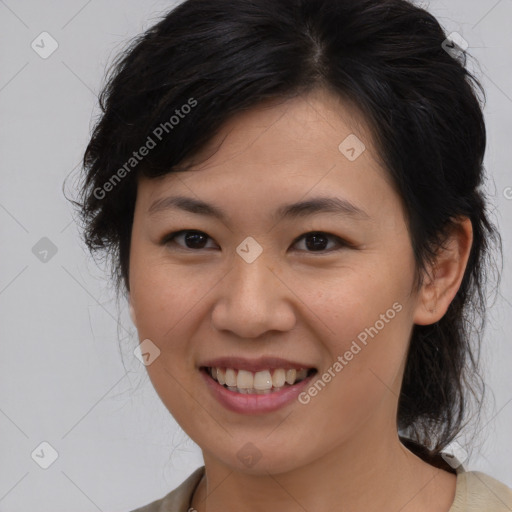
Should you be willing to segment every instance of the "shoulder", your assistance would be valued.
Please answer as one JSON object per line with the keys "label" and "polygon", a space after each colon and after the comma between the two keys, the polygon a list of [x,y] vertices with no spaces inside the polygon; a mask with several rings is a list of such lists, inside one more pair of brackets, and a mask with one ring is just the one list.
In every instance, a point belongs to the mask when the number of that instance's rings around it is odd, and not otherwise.
{"label": "shoulder", "polygon": [[512,490],[502,482],[484,473],[476,471],[460,471],[457,476],[457,483],[455,499],[452,507],[449,512],[473,512],[485,510],[487,512],[510,512],[512,509]]}
{"label": "shoulder", "polygon": [[161,499],[154,501],[146,505],[131,511],[132,512],[188,512],[189,508],[189,504],[193,493],[197,485],[201,479],[204,473],[204,465],[194,471],[188,478],[172,491]]}

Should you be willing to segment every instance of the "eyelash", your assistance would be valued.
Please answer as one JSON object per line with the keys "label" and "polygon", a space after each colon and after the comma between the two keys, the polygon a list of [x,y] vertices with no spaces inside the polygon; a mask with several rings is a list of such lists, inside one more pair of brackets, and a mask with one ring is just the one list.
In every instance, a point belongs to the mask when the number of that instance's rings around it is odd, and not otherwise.
{"label": "eyelash", "polygon": [[[353,247],[353,245],[339,237],[332,234],[320,231],[313,231],[302,234],[293,241],[293,245],[304,239],[309,235],[318,235],[335,240],[339,247],[336,249],[328,249],[317,251],[303,251],[312,254],[324,254],[339,250],[348,247]],[[190,229],[186,229],[173,232],[164,236],[161,241],[161,244],[168,246],[171,242],[176,243],[175,240],[178,236],[190,233],[205,235],[210,241],[212,238],[202,231]],[[207,250],[212,248],[203,248],[195,249],[183,246],[178,244],[181,249],[188,251],[193,251],[197,252],[203,250]]]}

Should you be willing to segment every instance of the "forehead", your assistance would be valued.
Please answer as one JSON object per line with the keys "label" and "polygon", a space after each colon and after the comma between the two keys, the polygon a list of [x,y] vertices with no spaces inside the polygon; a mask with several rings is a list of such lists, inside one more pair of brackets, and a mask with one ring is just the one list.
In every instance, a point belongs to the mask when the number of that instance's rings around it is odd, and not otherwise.
{"label": "forehead", "polygon": [[257,158],[263,162],[272,160],[273,155],[293,162],[298,156],[305,157],[327,152],[326,157],[330,155],[333,162],[337,161],[340,154],[339,146],[348,136],[357,137],[367,147],[366,164],[373,159],[377,160],[369,129],[362,115],[356,107],[324,89],[316,89],[306,94],[290,99],[272,99],[265,101],[246,111],[238,113],[226,121],[221,128],[201,150],[181,163],[180,167],[191,165],[195,168],[207,169],[224,163],[228,160],[244,154],[252,159]]}
{"label": "forehead", "polygon": [[321,90],[306,95],[287,100],[265,102],[245,112],[233,116],[209,142],[203,149],[180,165],[188,170],[182,172],[170,173],[159,180],[140,178],[138,195],[147,212],[153,203],[172,192],[206,200],[219,200],[245,212],[268,207],[274,209],[277,203],[296,201],[314,195],[340,195],[354,203],[368,203],[375,212],[381,207],[389,207],[386,202],[398,200],[386,171],[380,166],[368,128],[356,108],[325,91]]}

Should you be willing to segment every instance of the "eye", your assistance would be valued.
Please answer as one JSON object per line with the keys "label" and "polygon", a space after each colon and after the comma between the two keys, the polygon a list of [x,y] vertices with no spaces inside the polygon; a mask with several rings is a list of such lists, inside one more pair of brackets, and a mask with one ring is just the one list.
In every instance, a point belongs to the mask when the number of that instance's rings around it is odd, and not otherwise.
{"label": "eye", "polygon": [[337,250],[336,247],[332,248],[328,248],[329,240],[334,240],[336,244],[338,244],[338,249],[342,247],[348,247],[350,244],[346,242],[339,237],[338,236],[322,232],[312,232],[308,233],[305,233],[295,240],[294,245],[300,242],[305,241],[304,245],[306,252],[332,252],[333,250]]}
{"label": "eye", "polygon": [[185,249],[205,249],[212,248],[206,246],[208,239],[212,240],[206,233],[196,230],[181,230],[169,234],[164,237],[161,243],[164,245],[176,244]]}
{"label": "eye", "polygon": [[[350,244],[337,236],[323,232],[310,232],[302,235],[296,239],[293,244],[294,246],[303,241],[305,244],[300,250],[307,252],[330,252],[341,249],[343,247],[349,247]],[[196,250],[216,248],[218,247],[215,245],[208,247],[208,240],[212,240],[206,233],[196,230],[180,230],[167,235],[161,240],[162,245],[168,246],[174,244],[184,249]],[[329,247],[329,241],[334,241],[335,247]]]}

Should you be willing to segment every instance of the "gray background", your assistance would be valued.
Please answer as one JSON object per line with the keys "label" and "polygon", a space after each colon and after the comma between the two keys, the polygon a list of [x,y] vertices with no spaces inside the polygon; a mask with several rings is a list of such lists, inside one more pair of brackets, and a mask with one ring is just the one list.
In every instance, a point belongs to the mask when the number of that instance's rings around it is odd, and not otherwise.
{"label": "gray background", "polygon": [[[97,111],[97,99],[107,65],[130,38],[153,24],[175,2],[122,0],[74,0],[70,1],[0,0],[0,144],[1,158],[0,225],[2,236],[0,255],[0,511],[126,511],[165,495],[203,462],[199,448],[181,430],[158,399],[140,362],[130,353],[137,342],[123,303],[119,306],[104,274],[83,249],[71,209],[62,192],[63,180],[68,177],[67,191],[72,194],[77,172]],[[436,15],[447,32],[458,31],[470,44],[469,52],[480,62],[476,70],[488,94],[486,113],[489,140],[485,164],[492,178],[488,185],[504,243],[504,270],[501,296],[491,310],[484,345],[486,380],[496,399],[487,409],[467,467],[484,471],[512,487],[512,389],[510,385],[512,313],[511,309],[512,201],[512,143],[512,38],[511,34],[512,0],[436,0],[421,3]],[[44,60],[30,45],[45,30],[59,43],[56,51]],[[38,465],[50,461],[51,451],[41,444],[47,441],[59,454],[55,462],[45,470]]]}

